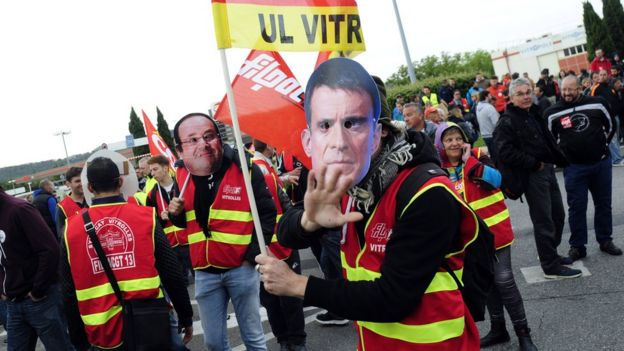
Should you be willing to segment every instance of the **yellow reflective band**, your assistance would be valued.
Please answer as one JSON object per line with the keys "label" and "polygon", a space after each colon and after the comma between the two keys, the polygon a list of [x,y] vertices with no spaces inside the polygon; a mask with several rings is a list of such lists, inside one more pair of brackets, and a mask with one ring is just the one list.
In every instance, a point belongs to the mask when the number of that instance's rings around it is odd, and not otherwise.
{"label": "yellow reflective band", "polygon": [[278,214],[276,217],[276,223],[278,223],[281,218],[282,218],[283,214]]}
{"label": "yellow reflective band", "polygon": [[223,243],[232,244],[246,245],[251,243],[252,238],[252,234],[235,234],[227,233],[212,231],[209,239],[214,241]]}
{"label": "yellow reflective band", "polygon": [[[119,281],[118,283],[121,290],[127,292],[144,290],[158,288],[160,285],[160,280],[159,275],[151,278],[145,278],[130,280]],[[101,285],[76,291],[76,296],[78,301],[85,301],[85,300],[97,298],[114,293],[114,291],[110,283],[106,283]]]}
{"label": "yellow reflective band", "polygon": [[387,338],[396,339],[411,343],[423,344],[427,344],[440,342],[460,336],[463,334],[465,326],[464,316],[456,318],[422,325],[409,325],[398,323],[383,323],[365,322],[357,321],[361,326]]}
{"label": "yellow reflective band", "polygon": [[103,312],[86,315],[81,315],[83,322],[86,326],[94,326],[103,325],[116,315],[122,311],[122,307],[120,305],[112,306],[109,310]]}
{"label": "yellow reflective band", "polygon": [[505,209],[497,214],[488,218],[484,219],[484,222],[489,226],[487,227],[491,227],[509,218],[509,213],[508,209]]}
{"label": "yellow reflective band", "polygon": [[376,279],[380,277],[381,273],[370,270],[360,267],[350,267],[346,260],[346,255],[341,250],[341,258],[342,266],[345,270],[347,275],[347,280],[352,281],[371,281]]}
{"label": "yellow reflective band", "polygon": [[[446,272],[437,272],[424,293],[431,293],[443,291],[453,291],[459,288],[457,284],[453,278],[450,273]],[[462,281],[463,269],[455,270],[454,271],[455,274],[460,281]]]}
{"label": "yellow reflective band", "polygon": [[187,239],[189,244],[192,244],[206,240],[206,236],[204,235],[203,231],[199,231],[188,235]]}
{"label": "yellow reflective band", "polygon": [[274,233],[271,239],[271,243],[277,243],[278,241],[277,235],[275,234]]}
{"label": "yellow reflective band", "polygon": [[245,222],[252,222],[253,220],[251,212],[243,211],[230,210],[216,209],[211,209],[209,215],[209,219],[226,220]]}
{"label": "yellow reflective band", "polygon": [[196,218],[195,210],[189,210],[191,211],[186,211],[185,215],[187,223],[188,222],[195,220]]}
{"label": "yellow reflective band", "polygon": [[484,198],[469,203],[470,207],[475,211],[489,206],[500,201],[504,201],[504,196],[502,192],[498,190],[498,192],[494,194]]}
{"label": "yellow reflective band", "polygon": [[175,226],[171,226],[163,229],[165,234],[169,234],[175,231],[178,231],[183,229]]}

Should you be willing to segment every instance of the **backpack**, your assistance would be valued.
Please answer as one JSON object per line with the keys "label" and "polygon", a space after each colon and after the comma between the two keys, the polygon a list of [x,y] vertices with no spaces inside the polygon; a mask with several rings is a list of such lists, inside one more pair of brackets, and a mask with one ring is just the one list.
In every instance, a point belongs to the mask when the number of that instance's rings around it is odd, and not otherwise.
{"label": "backpack", "polygon": [[[441,267],[451,274],[461,293],[465,303],[474,321],[481,321],[485,320],[485,309],[487,300],[490,292],[494,284],[494,264],[498,261],[495,254],[495,250],[494,236],[485,222],[475,213],[478,222],[479,230],[476,239],[468,245],[465,250],[463,274],[462,276],[463,284],[454,273],[445,260]],[[431,178],[440,175],[440,172],[446,173],[436,165],[432,163],[425,163],[415,168],[414,172],[417,172],[416,183],[419,188]]]}

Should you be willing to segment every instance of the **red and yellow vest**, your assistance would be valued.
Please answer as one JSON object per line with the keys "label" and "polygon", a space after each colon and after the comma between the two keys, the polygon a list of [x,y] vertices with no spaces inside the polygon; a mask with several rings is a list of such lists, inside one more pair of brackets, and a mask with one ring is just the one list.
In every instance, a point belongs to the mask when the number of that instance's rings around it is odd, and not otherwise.
{"label": "red and yellow vest", "polygon": [[[463,168],[460,184],[456,184],[456,187],[470,206],[484,221],[494,235],[496,250],[500,249],[512,244],[514,240],[513,230],[508,209],[504,201],[504,196],[500,189],[492,190],[488,190],[484,189],[474,182],[470,180],[466,181],[467,172],[477,165],[481,156],[481,150],[478,148],[472,148],[472,156],[468,159]],[[452,167],[445,157],[442,164],[444,168]]]}
{"label": "red and yellow vest", "polygon": [[[154,251],[155,247],[154,235],[155,225],[154,209],[126,203],[116,203],[92,206],[88,210],[99,240],[105,252],[123,295],[124,299],[146,299],[162,297],[161,284],[155,265]],[[79,310],[89,343],[100,348],[116,348],[122,344],[122,330],[123,326],[122,309],[98,257],[85,230],[82,216],[73,216],[68,222],[64,237],[72,276],[75,287]]]}
{"label": "red and yellow vest", "polygon": [[232,163],[222,179],[214,201],[210,208],[208,219],[209,236],[206,236],[198,222],[196,215],[194,205],[195,185],[192,177],[184,167],[177,167],[177,179],[182,182],[190,176],[187,187],[183,195],[186,220],[186,233],[188,240],[191,262],[194,269],[202,269],[211,266],[218,268],[232,268],[239,267],[243,262],[244,256],[251,241],[254,226],[242,172],[235,163]]}
{"label": "red and yellow vest", "polygon": [[68,219],[75,215],[80,213],[82,209],[71,197],[72,196],[66,196],[63,200],[58,203],[58,205],[61,210],[65,216],[66,219]]}
{"label": "red and yellow vest", "polygon": [[[387,323],[356,321],[359,338],[358,350],[429,351],[466,351],[479,349],[479,339],[478,332],[455,281],[449,273],[440,267],[425,292],[419,305],[410,315],[399,322]],[[396,208],[396,199],[400,186],[414,169],[409,169],[401,172],[385,192],[365,226],[365,245],[361,248],[354,224],[350,223],[346,227],[341,248],[341,257],[344,276],[350,281],[371,281],[381,277],[380,268],[384,260],[386,244],[390,239],[396,219],[401,217],[406,208],[400,209]],[[441,176],[428,180],[411,199],[407,206],[426,191],[434,187],[441,187],[454,196],[460,204],[462,214],[460,244],[456,251],[446,255],[446,262],[460,280],[463,272],[463,259],[465,247],[476,238],[478,226],[475,214],[453,190],[447,177]],[[348,208],[347,199],[343,199],[343,209]]]}
{"label": "red and yellow vest", "polygon": [[277,191],[283,191],[283,184],[277,173],[269,163],[262,159],[254,158],[253,162],[261,168],[265,170],[263,172],[266,184],[273,198],[276,207],[277,213],[276,221],[273,235],[272,236],[271,241],[268,246],[269,249],[278,259],[283,260],[287,259],[292,253],[292,249],[282,246],[277,239],[277,229],[278,223],[283,213],[283,212]]}
{"label": "red and yellow vest", "polygon": [[[169,219],[163,227],[163,230],[168,240],[171,247],[175,247],[179,245],[188,245],[188,243],[184,228],[180,228],[175,226]],[[147,196],[152,202],[156,204],[156,214],[160,219],[160,213],[166,209],[169,204],[169,200],[159,194],[160,189],[157,183],[150,192]]]}

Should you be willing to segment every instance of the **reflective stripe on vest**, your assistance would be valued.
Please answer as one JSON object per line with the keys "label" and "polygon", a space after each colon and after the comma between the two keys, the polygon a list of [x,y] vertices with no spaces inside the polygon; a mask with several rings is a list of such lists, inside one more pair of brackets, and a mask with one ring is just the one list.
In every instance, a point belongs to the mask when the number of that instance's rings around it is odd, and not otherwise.
{"label": "reflective stripe on vest", "polygon": [[[111,266],[118,281],[119,286],[125,300],[162,298],[161,282],[155,266],[154,248],[155,212],[153,208],[123,203],[93,205],[88,211]],[[80,315],[83,322],[89,343],[101,348],[114,348],[122,343],[122,323],[121,312],[122,308],[106,275],[99,259],[84,228],[82,216],[74,216],[68,220],[64,237],[66,243],[67,255],[74,284]]]}
{"label": "reflective stripe on vest", "polygon": [[[231,268],[238,267],[243,261],[247,246],[252,242],[253,221],[242,174],[237,165],[232,163],[221,180],[214,202],[211,204],[208,216],[209,235],[204,234],[195,210],[195,185],[192,177],[189,181],[184,195],[185,203],[185,216],[187,224],[186,232],[188,241],[192,265],[194,269],[202,269],[211,266],[219,268]],[[177,179],[185,179],[190,176],[185,168],[181,167],[177,169]]]}
{"label": "reflective stripe on vest", "polygon": [[[447,341],[452,344],[465,342],[460,338],[466,330],[466,311],[461,294],[455,281],[449,273],[440,268],[429,284],[422,299],[422,303],[407,317],[400,322],[384,323],[357,321],[362,349],[379,349],[387,342],[395,347],[397,343],[402,343],[400,349],[418,349],[418,346],[408,344],[435,344],[446,345]],[[476,237],[478,228],[476,216],[466,203],[452,191],[447,177],[436,177],[424,184],[403,209],[396,209],[396,195],[402,183],[412,171],[407,170],[400,173],[383,195],[365,226],[365,244],[361,249],[348,241],[358,241],[354,225],[347,226],[346,236],[341,247],[341,259],[345,276],[350,281],[376,280],[381,277],[380,269],[385,256],[385,245],[391,236],[389,230],[394,227],[395,218],[401,218],[409,206],[426,191],[435,187],[441,187],[450,193],[459,203],[462,209],[461,242],[457,250],[446,255],[447,262],[461,281],[463,273],[463,254],[465,249]],[[434,314],[441,317],[434,319],[427,317]],[[401,216],[395,216],[396,211]]]}

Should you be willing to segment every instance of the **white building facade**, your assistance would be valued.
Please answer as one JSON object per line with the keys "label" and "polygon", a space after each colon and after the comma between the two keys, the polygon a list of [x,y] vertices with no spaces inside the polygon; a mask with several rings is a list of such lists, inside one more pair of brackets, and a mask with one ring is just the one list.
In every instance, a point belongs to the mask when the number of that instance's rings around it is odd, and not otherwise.
{"label": "white building facade", "polygon": [[500,77],[507,73],[517,72],[521,75],[526,71],[532,79],[537,79],[543,69],[547,68],[550,74],[556,77],[561,70],[574,72],[579,75],[581,69],[588,69],[589,65],[586,49],[586,38],[585,29],[582,25],[572,30],[558,34],[547,35],[534,39],[529,39],[525,43],[492,52],[491,57],[496,75]]}

